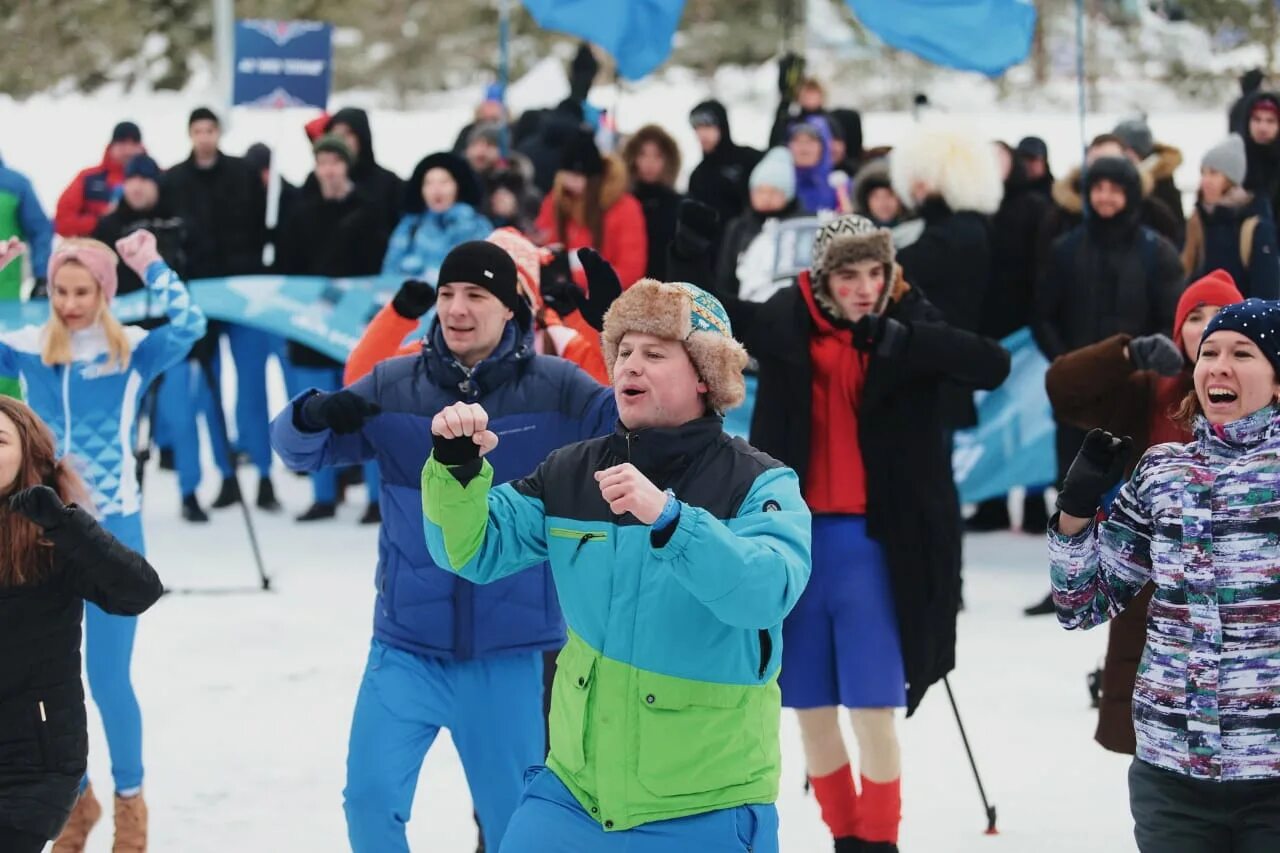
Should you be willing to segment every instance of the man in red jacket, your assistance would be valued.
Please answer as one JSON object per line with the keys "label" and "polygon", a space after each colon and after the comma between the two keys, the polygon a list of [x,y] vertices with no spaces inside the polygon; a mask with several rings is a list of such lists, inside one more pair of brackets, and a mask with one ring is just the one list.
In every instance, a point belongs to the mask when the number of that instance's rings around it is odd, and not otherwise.
{"label": "man in red jacket", "polygon": [[124,179],[124,166],[136,155],[144,152],[140,129],[134,122],[124,121],[116,125],[101,162],[80,172],[63,192],[57,203],[54,223],[56,233],[64,237],[89,237],[100,218],[114,208],[119,197]]}

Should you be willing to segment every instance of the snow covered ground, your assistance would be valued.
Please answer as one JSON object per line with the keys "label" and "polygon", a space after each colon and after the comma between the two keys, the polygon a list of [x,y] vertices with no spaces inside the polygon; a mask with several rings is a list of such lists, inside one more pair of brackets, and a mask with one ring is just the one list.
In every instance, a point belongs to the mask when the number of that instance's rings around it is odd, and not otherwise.
{"label": "snow covered ground", "polygon": [[[239,510],[220,510],[208,526],[185,525],[178,517],[176,483],[171,473],[148,473],[145,514],[151,559],[169,586],[228,591],[224,595],[167,595],[141,622],[133,671],[145,714],[147,793],[152,815],[152,850],[190,853],[245,851],[339,851],[347,849],[341,804],[347,731],[370,634],[376,530],[356,524],[365,496],[356,490],[336,521],[299,527],[287,516],[254,515],[274,591],[259,593]],[[1000,835],[988,838],[980,801],[942,685],[931,691],[916,716],[902,725],[905,770],[903,851],[972,853],[1133,850],[1125,784],[1126,760],[1094,745],[1084,677],[1104,651],[1104,633],[1068,634],[1051,618],[1027,619],[1019,612],[1046,589],[1045,547],[1038,537],[993,533],[966,542],[966,609],[959,626],[959,667],[951,679],[989,796],[998,808]],[[442,735],[424,766],[408,836],[414,849],[463,853],[474,849],[475,833],[465,781],[453,745]],[[784,711],[782,851],[800,853],[830,849],[814,800],[804,794],[800,740],[792,715]],[[91,774],[103,794],[110,791],[109,764],[96,712],[91,709]],[[276,482],[290,513],[304,509],[310,496],[306,481],[278,470]],[[91,853],[108,851],[111,831],[106,819],[90,840]],[[207,503],[218,484],[210,476],[202,493]],[[241,474],[252,492],[250,471]]]}

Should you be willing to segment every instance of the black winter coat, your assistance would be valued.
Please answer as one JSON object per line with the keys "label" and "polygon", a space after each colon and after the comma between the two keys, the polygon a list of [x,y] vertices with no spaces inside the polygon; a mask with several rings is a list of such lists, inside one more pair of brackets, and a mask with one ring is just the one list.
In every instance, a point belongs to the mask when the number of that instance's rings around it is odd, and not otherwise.
{"label": "black winter coat", "polygon": [[[185,222],[179,217],[165,198],[161,197],[159,203],[152,209],[145,211],[136,211],[122,198],[114,210],[100,219],[92,232],[92,237],[114,247],[116,241],[139,230],[148,230],[156,236],[157,250],[168,266],[184,279],[188,277],[185,247],[187,241]],[[117,262],[118,296],[142,290],[145,286],[137,274],[122,261]]]}
{"label": "black winter coat", "polygon": [[1015,160],[1000,207],[992,218],[992,277],[978,329],[985,336],[1000,339],[1031,323],[1033,300],[1037,271],[1037,243],[1040,226],[1051,204],[1049,198],[1037,191],[1026,177],[1021,163]]}
{"label": "black winter coat", "polygon": [[[990,224],[988,218],[974,211],[953,212],[940,197],[931,197],[922,204],[920,212],[926,226],[917,241],[898,252],[897,259],[910,286],[921,291],[952,327],[977,333],[983,318],[982,313],[991,279],[992,259]],[[977,414],[970,390],[958,387],[944,388],[944,421],[950,429],[961,429],[977,425]]]}
{"label": "black winter coat", "polygon": [[667,252],[676,232],[678,208],[683,196],[664,184],[656,183],[652,184],[636,182],[630,191],[640,203],[643,211],[648,239],[648,260],[646,266],[646,276],[661,281],[667,281]]}
{"label": "black winter coat", "polygon": [[1042,272],[1037,288],[1033,333],[1043,353],[1049,360],[1120,333],[1137,336],[1171,333],[1177,302],[1185,286],[1181,260],[1171,243],[1136,221],[1125,212],[1110,221],[1094,218],[1054,242],[1048,264]]}
{"label": "black winter coat", "polygon": [[136,615],[148,609],[164,592],[159,577],[142,556],[121,544],[83,509],[68,506],[62,523],[44,533],[53,546],[53,565],[46,578],[31,586],[0,588],[0,827],[11,827],[48,838],[56,837],[72,810],[86,768],[88,740],[80,655],[83,601],[91,601],[112,615]]}
{"label": "black winter coat", "polygon": [[[1005,380],[1010,368],[1010,356],[997,343],[950,326],[918,289],[905,288],[884,314],[909,326],[911,333],[906,351],[899,357],[870,356],[859,416],[859,440],[866,471],[869,534],[886,549],[907,681],[907,714],[914,713],[928,687],[954,669],[956,617],[959,603],[962,526],[958,496],[953,481],[942,390],[951,384],[992,390]],[[750,444],[795,469],[803,485],[808,469],[812,424],[812,367],[808,351],[814,325],[799,284],[780,291],[763,305],[725,299],[735,333],[759,364],[759,381]]]}
{"label": "black winter coat", "polygon": [[200,169],[192,156],[163,174],[161,185],[162,195],[186,224],[186,276],[191,279],[260,273],[265,233],[265,192],[259,172],[240,158],[220,154],[212,167]]}
{"label": "black winter coat", "polygon": [[695,108],[695,112],[702,110],[709,111],[716,116],[721,136],[720,144],[703,159],[690,176],[688,194],[690,198],[712,207],[719,213],[721,228],[748,208],[748,183],[751,173],[762,157],[762,152],[733,143],[726,109],[718,101],[707,101]]}
{"label": "black winter coat", "polygon": [[[306,194],[282,227],[278,258],[279,273],[287,275],[342,277],[371,276],[380,274],[386,243],[381,237],[381,221],[377,202],[366,198],[358,188],[340,200],[328,200],[318,195]],[[290,341],[288,347],[289,359],[301,366],[333,367],[336,362],[303,345]]]}

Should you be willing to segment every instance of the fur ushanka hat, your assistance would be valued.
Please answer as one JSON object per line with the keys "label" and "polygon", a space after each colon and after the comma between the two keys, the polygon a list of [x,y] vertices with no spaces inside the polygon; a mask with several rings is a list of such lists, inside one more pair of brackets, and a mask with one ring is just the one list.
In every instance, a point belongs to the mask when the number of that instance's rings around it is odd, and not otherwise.
{"label": "fur ushanka hat", "polygon": [[885,266],[885,288],[873,313],[883,313],[890,299],[895,279],[895,252],[891,231],[877,226],[867,218],[857,215],[846,215],[827,223],[815,237],[811,258],[812,282],[815,298],[837,318],[843,318],[843,313],[828,289],[828,277],[830,272],[845,264],[853,264],[867,260],[877,260]]}
{"label": "fur ushanka hat", "polygon": [[722,413],[741,404],[745,397],[744,369],[748,359],[745,349],[733,336],[729,318],[720,302],[706,291],[687,283],[665,283],[650,279],[641,279],[617,298],[606,314],[601,339],[611,380],[621,339],[628,332],[637,332],[682,342],[701,379],[708,387],[708,402],[716,412]]}

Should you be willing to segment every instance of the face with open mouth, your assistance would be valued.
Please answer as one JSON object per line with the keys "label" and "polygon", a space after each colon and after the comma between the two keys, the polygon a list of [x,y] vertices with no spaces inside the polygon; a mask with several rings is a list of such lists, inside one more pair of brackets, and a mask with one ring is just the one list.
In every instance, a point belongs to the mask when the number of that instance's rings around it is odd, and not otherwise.
{"label": "face with open mouth", "polygon": [[639,332],[628,332],[621,339],[613,371],[615,397],[623,424],[630,430],[678,426],[701,417],[705,412],[707,387],[700,378],[682,343]]}
{"label": "face with open mouth", "polygon": [[1212,425],[1223,425],[1239,420],[1260,410],[1280,397],[1280,387],[1273,367],[1254,342],[1244,335],[1233,331],[1222,330],[1213,333],[1202,343],[1194,372],[1195,391],[1202,410]]}

